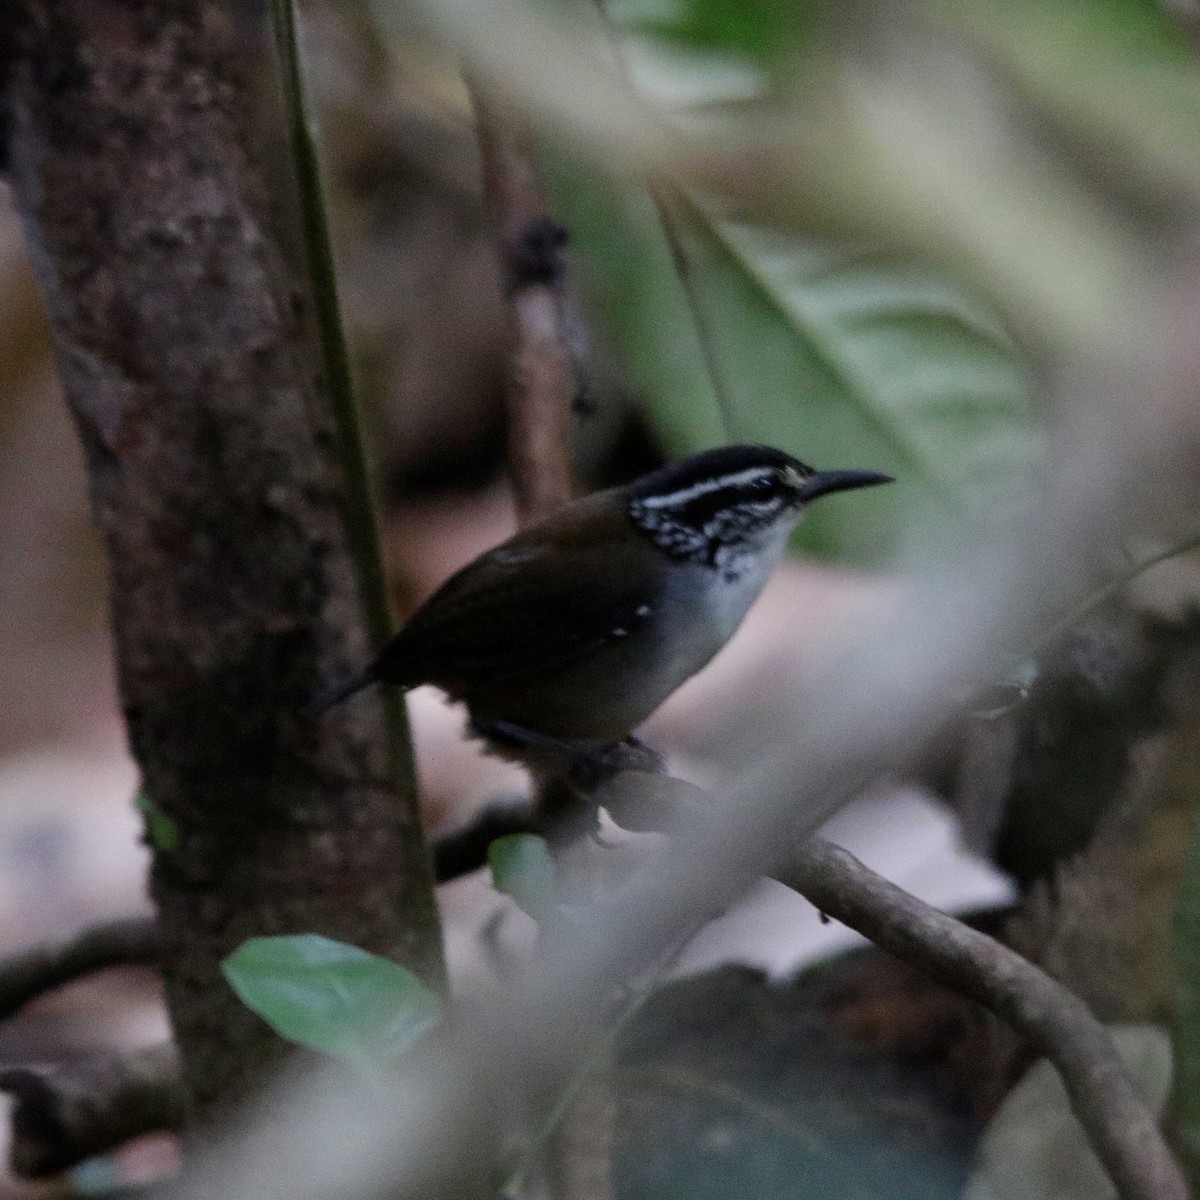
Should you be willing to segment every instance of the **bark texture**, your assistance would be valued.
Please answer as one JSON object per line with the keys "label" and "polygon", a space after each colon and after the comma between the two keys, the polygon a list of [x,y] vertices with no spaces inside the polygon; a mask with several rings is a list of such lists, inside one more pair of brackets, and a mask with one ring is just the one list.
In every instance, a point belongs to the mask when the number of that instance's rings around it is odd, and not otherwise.
{"label": "bark texture", "polygon": [[284,127],[264,0],[17,0],[8,86],[11,180],[49,310],[59,368],[87,457],[96,518],[108,543],[120,682],[132,745],[150,801],[179,831],[154,853],[152,891],[161,914],[168,999],[195,1116],[252,1091],[286,1050],[223,984],[218,963],[248,936],[313,931],[358,944],[437,977],[441,958],[430,873],[412,790],[390,754],[380,701],[368,696],[319,720],[304,712],[318,685],[366,659],[368,640],[343,518],[334,431],[314,339],[308,279],[284,247],[299,239],[285,180]]}

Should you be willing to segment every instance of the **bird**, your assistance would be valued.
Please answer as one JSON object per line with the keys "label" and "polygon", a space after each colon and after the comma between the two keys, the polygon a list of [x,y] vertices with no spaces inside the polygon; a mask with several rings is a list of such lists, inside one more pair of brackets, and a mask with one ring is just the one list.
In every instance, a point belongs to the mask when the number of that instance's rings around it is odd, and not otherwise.
{"label": "bird", "polygon": [[571,501],[458,570],[424,603],[369,664],[316,697],[314,708],[321,713],[376,682],[410,688],[432,683],[467,708],[471,729],[494,753],[519,760],[538,754],[586,756],[624,743],[673,691],[704,667],[730,639],[761,591],[808,504],[831,493],[892,482],[891,475],[869,470],[816,470],[781,450],[761,445],[730,445],[697,453],[624,484]]}

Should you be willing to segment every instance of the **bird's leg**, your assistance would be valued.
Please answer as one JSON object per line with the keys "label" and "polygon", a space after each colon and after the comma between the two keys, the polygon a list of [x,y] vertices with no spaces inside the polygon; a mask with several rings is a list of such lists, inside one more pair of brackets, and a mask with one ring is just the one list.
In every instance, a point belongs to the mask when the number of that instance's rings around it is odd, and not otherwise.
{"label": "bird's leg", "polygon": [[585,746],[538,732],[516,723],[497,718],[473,719],[469,725],[473,734],[494,744],[501,749],[508,747],[540,753],[564,763],[569,769],[569,779],[580,787],[589,788],[627,770],[661,773],[665,766],[662,756],[632,735],[620,742],[596,746]]}
{"label": "bird's leg", "polygon": [[660,753],[636,737],[630,736],[616,747],[621,753],[618,769],[643,771],[653,774],[661,774],[666,772],[666,761]]}
{"label": "bird's leg", "polygon": [[538,752],[565,763],[573,770],[577,767],[599,763],[606,747],[596,751],[561,739],[552,737],[513,722],[497,718],[471,718],[470,727],[472,733],[502,749],[506,747]]}
{"label": "bird's leg", "polygon": [[634,736],[606,745],[584,747],[500,718],[471,718],[470,731],[489,742],[498,753],[511,750],[511,757],[523,763],[535,779],[535,826],[544,825],[548,834],[553,827],[556,841],[594,834],[599,830],[599,807],[608,804],[608,784],[627,771],[656,776],[665,773],[664,757]]}

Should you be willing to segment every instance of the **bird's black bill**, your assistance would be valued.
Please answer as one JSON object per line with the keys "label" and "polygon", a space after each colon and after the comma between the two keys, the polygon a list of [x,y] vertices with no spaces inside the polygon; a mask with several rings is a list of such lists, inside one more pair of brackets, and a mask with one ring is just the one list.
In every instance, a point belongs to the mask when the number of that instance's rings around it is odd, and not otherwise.
{"label": "bird's black bill", "polygon": [[312,715],[320,715],[376,681],[376,677],[372,669],[368,669],[349,678],[340,680],[318,693],[306,708]]}
{"label": "bird's black bill", "polygon": [[805,484],[800,498],[805,502],[835,492],[893,482],[895,478],[884,473],[873,471],[848,469],[842,470],[819,471]]}

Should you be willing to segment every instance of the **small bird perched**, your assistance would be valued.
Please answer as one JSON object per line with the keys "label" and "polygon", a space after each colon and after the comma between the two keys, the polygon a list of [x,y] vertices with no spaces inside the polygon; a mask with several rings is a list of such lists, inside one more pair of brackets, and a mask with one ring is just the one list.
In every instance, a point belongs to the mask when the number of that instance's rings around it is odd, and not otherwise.
{"label": "small bird perched", "polygon": [[700,453],[622,485],[572,502],[479,557],[455,574],[419,609],[365,670],[332,688],[315,702],[322,711],[377,681],[408,689],[430,682],[467,706],[473,729],[499,752],[513,754],[517,748],[587,756],[622,742],[677,688],[705,665],[729,640],[756,599],[808,503],[833,492],[892,481],[887,474],[856,470],[817,471],[776,448],[734,445]]}

